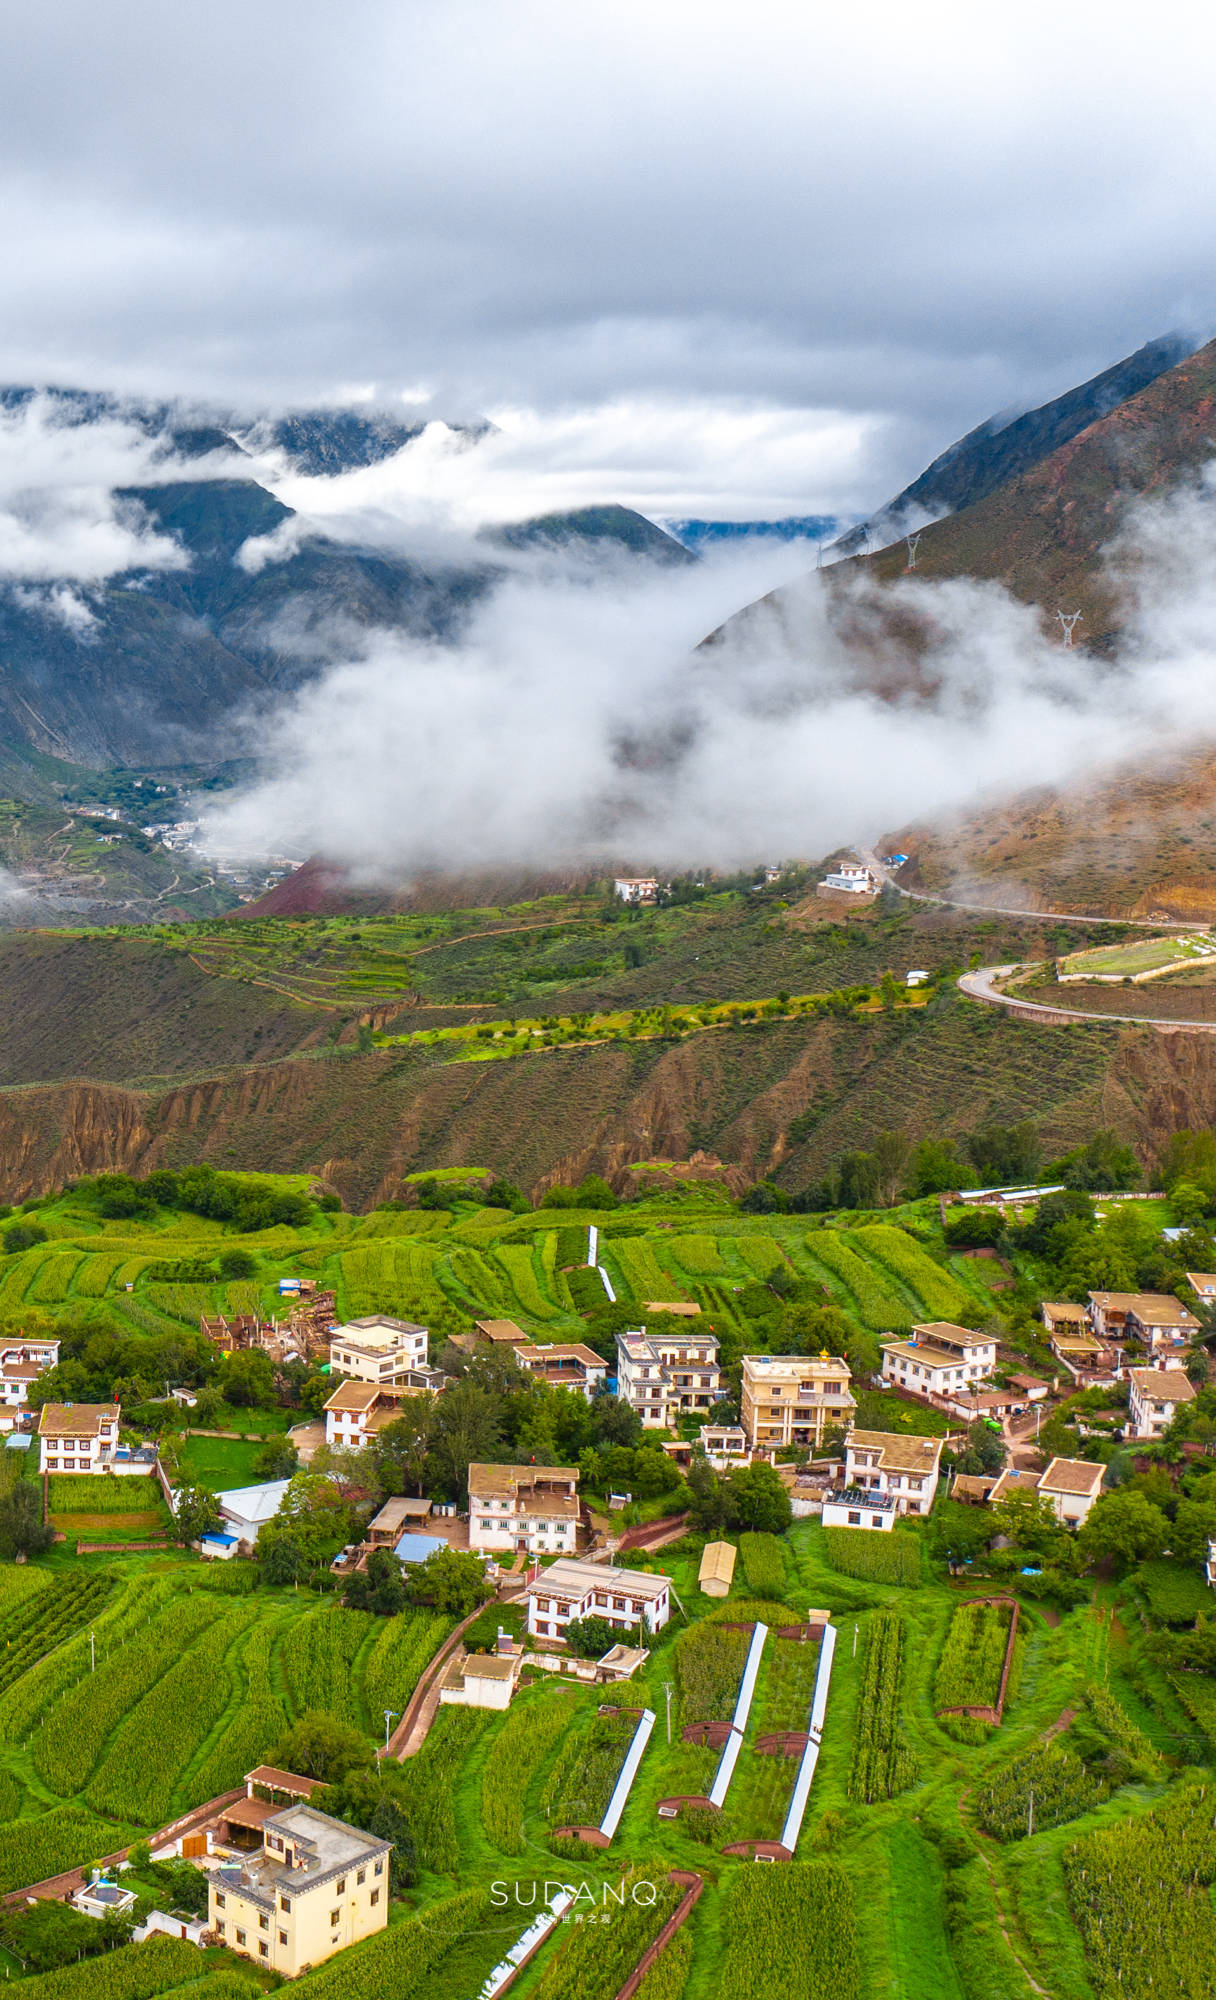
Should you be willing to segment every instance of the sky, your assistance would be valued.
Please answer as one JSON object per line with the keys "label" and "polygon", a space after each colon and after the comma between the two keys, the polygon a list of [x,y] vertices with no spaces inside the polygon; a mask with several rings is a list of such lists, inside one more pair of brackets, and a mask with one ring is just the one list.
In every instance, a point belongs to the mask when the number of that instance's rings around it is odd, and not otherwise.
{"label": "sky", "polygon": [[453,419],[487,414],[502,432],[497,474],[515,513],[538,491],[547,506],[615,498],[658,517],[752,518],[869,510],[895,492],[947,443],[991,412],[1036,404],[1174,327],[1203,338],[1216,324],[1216,122],[1210,114],[1211,12],[1169,0],[1151,10],[1070,0],[1000,9],[933,0],[910,6],[611,0],[346,0],[241,0],[177,9],[156,0],[49,0],[8,14],[0,90],[0,251],[7,277],[0,378],[196,396],[260,409],[356,399]]}

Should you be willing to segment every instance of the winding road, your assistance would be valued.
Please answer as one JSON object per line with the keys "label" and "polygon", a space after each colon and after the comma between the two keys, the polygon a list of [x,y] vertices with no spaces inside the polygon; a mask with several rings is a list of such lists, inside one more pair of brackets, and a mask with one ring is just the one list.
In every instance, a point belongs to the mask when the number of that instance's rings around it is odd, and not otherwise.
{"label": "winding road", "polygon": [[[961,974],[957,983],[961,991],[968,997],[1044,1024],[1065,1025],[1078,1020],[1150,1028],[1162,1033],[1191,1033],[1205,1035],[1216,1033],[1216,1024],[1185,1019],[1148,1017],[1078,1009],[1032,1001],[1003,991],[997,982],[1029,969],[1036,960],[981,967]],[[1138,919],[1101,917],[1054,911],[1043,912],[961,902],[939,895],[910,890],[899,883],[873,849],[859,849],[860,857],[884,886],[891,886],[906,899],[976,914],[995,915],[1031,921],[1098,924],[1157,931],[1171,926],[1174,920],[1164,918]]]}

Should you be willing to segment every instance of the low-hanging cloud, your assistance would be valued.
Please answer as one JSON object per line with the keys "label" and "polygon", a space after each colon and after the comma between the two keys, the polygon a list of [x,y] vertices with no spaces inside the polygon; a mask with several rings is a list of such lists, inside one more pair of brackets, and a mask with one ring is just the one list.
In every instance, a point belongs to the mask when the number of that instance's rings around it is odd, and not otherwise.
{"label": "low-hanging cloud", "polygon": [[[1113,660],[1063,650],[1036,613],[995,583],[905,581],[890,587],[805,576],[711,647],[695,650],[697,640],[762,581],[758,563],[713,562],[675,573],[604,568],[590,587],[582,574],[509,577],[478,609],[457,646],[420,646],[380,632],[269,719],[274,765],[212,817],[211,836],[228,851],[313,850],[345,865],[361,880],[402,880],[418,869],[619,860],[674,869],[820,854],[892,826],[1040,785],[1055,785],[1216,735],[1216,489],[1211,478],[1172,500],[1138,510],[1111,551],[1111,567],[1130,594],[1124,639]],[[893,611],[926,634],[914,657],[897,662],[900,688],[882,654]]]}

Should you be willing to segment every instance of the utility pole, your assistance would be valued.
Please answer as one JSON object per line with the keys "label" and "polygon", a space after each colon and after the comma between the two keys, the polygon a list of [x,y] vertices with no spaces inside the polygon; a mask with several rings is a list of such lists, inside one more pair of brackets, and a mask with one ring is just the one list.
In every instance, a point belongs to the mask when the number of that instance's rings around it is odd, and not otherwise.
{"label": "utility pole", "polygon": [[91,1673],[95,1672],[95,1635],[91,1629],[90,1636]]}
{"label": "utility pole", "polygon": [[1069,613],[1058,610],[1056,615],[1062,629],[1062,644],[1065,649],[1070,649],[1073,644],[1073,632],[1083,615],[1080,611]]}
{"label": "utility pole", "polygon": [[906,544],[908,551],[908,560],[907,567],[910,572],[917,567],[917,552],[922,533],[918,531],[905,537]]}
{"label": "utility pole", "polygon": [[666,1725],[667,1745],[671,1746],[671,1704],[674,1688],[672,1682],[663,1682],[663,1687],[666,1700]]}
{"label": "utility pole", "polygon": [[852,1655],[855,1659],[857,1649],[859,1632],[859,1624],[855,1621],[854,1628]]}
{"label": "utility pole", "polygon": [[1033,1825],[1034,1795],[1032,1787],[1029,1792],[1028,1821],[1028,1828],[1027,1837],[1030,1838],[1033,1834]]}
{"label": "utility pole", "polygon": [[385,1719],[385,1739],[384,1754],[387,1755],[388,1751],[392,1720],[398,1719],[399,1712],[392,1711],[386,1708],[383,1712]]}

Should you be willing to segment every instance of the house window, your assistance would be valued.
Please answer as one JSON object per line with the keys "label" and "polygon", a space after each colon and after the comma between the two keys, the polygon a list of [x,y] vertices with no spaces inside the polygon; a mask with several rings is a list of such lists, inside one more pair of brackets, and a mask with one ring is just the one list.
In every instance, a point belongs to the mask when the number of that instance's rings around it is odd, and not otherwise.
{"label": "house window", "polygon": [[285,1946],[288,1944],[288,1933],[281,1928],[278,1933],[278,1938],[280,1945]]}
{"label": "house window", "polygon": [[280,1896],[280,1907],[283,1912],[287,1914],[291,1914],[292,1906],[291,1900],[284,1896]]}
{"label": "house window", "polygon": [[263,1958],[269,1958],[269,1944],[264,1941],[259,1941],[259,1955]]}
{"label": "house window", "polygon": [[874,1528],[881,1528],[883,1525],[883,1517],[880,1515],[873,1515],[871,1518],[871,1526]]}
{"label": "house window", "polygon": [[381,1891],[377,1888],[371,1891],[370,1896],[370,1904],[373,1908],[378,1905]]}
{"label": "house window", "polygon": [[849,1511],[847,1518],[849,1526],[861,1526],[861,1516],[859,1511]]}
{"label": "house window", "polygon": [[237,1945],[245,1945],[247,1940],[245,1930],[238,1928],[235,1933]]}
{"label": "house window", "polygon": [[222,1908],[226,1907],[226,1899],[223,1893],[217,1891],[215,1898],[217,1907]]}
{"label": "house window", "polygon": [[264,1915],[259,1915],[259,1928],[265,1930],[269,1930],[269,1918]]}
{"label": "house window", "polygon": [[374,1872],[377,1877],[382,1876],[383,1872],[383,1859],[375,1861]]}
{"label": "house window", "polygon": [[340,1895],[346,1894],[347,1882],[346,1878],[341,1878],[337,1881],[336,1888],[336,1892]]}
{"label": "house window", "polygon": [[340,1910],[335,1909],[330,1912],[330,1921],[331,1927],[336,1927],[340,1921]]}
{"label": "house window", "polygon": [[365,1881],[366,1873],[366,1869],[358,1869],[356,1877],[356,1882],[357,1886],[361,1886]]}
{"label": "house window", "polygon": [[215,1925],[216,1932],[222,1935],[225,1933],[226,1927],[224,1920],[218,1918]]}

